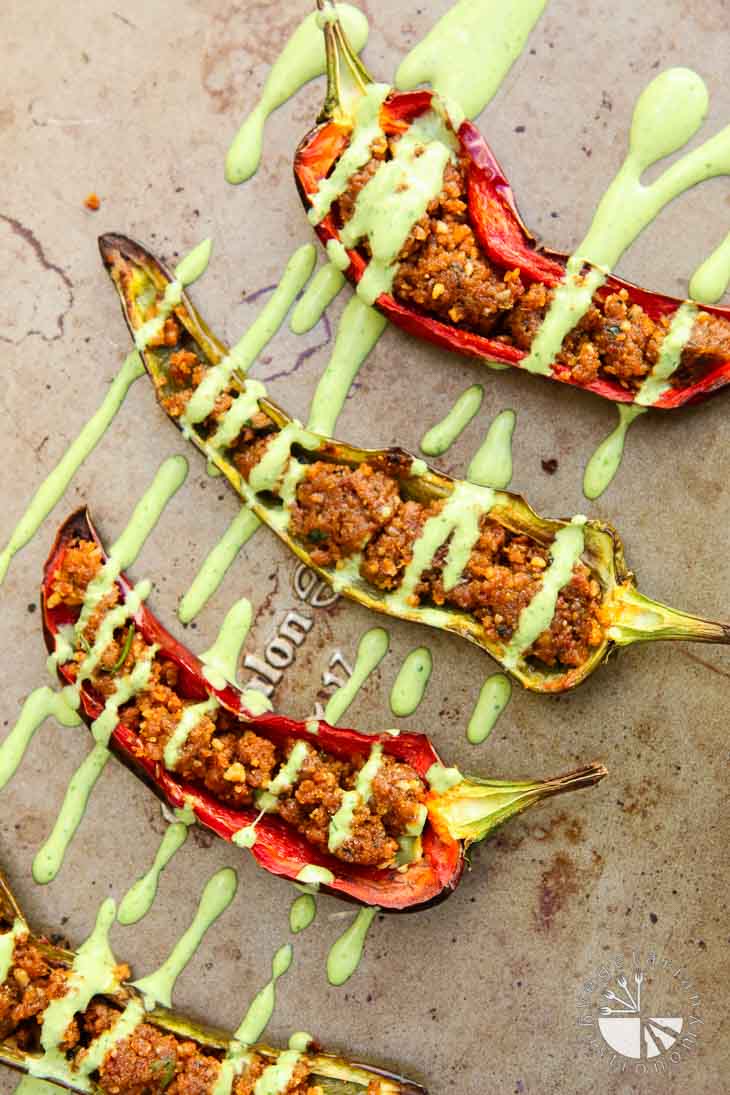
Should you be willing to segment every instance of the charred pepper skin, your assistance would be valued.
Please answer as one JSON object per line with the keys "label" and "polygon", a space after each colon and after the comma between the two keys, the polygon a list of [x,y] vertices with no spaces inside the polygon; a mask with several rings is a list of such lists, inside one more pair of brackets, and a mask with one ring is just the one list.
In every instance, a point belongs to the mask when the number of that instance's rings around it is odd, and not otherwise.
{"label": "charred pepper skin", "polygon": [[[564,278],[569,255],[539,246],[520,215],[510,183],[485,138],[471,122],[465,119],[456,132],[462,156],[467,164],[467,194],[469,222],[485,255],[501,271],[518,270],[526,285],[540,283],[553,290]],[[392,294],[382,293],[373,304],[391,322],[413,336],[464,355],[521,369],[528,354],[515,346],[480,335],[429,316],[398,301]],[[310,209],[313,196],[349,143],[350,122],[339,106],[331,78],[327,101],[315,127],[301,140],[294,157],[294,177],[304,208]],[[707,368],[696,380],[667,390],[651,406],[665,410],[700,402],[730,383],[730,360],[724,360]],[[625,291],[629,305],[639,305],[653,322],[672,317],[685,300],[646,290],[610,274],[593,298],[601,302],[611,294]],[[381,127],[387,136],[403,132],[414,120],[430,109],[433,97],[430,91],[400,92],[393,90],[384,101],[380,114]],[[583,389],[616,403],[633,403],[637,393],[604,376],[582,382],[572,376],[570,367],[554,361],[549,379]],[[365,272],[368,260],[359,249],[349,249],[346,275],[355,287]],[[372,81],[351,50],[338,23],[334,47],[352,64],[357,60],[362,85]],[[325,247],[330,240],[339,240],[339,231],[331,212],[314,229]],[[730,321],[730,308],[702,305],[702,312]],[[330,24],[324,29],[328,38],[335,32]]]}
{"label": "charred pepper skin", "polygon": [[[613,525],[593,519],[586,522],[584,560],[601,587],[604,638],[581,665],[554,669],[525,660],[522,664],[504,666],[504,647],[490,641],[474,615],[456,608],[441,609],[437,620],[420,606],[408,609],[385,599],[379,590],[363,582],[338,584],[336,568],[321,566],[312,560],[310,543],[292,535],[277,518],[280,509],[262,494],[250,502],[252,510],[303,561],[343,595],[379,613],[426,624],[458,635],[483,649],[528,690],[550,694],[568,691],[583,682],[616,650],[636,642],[673,639],[730,644],[730,627],[678,611],[638,593],[634,573],[627,567],[621,537]],[[99,238],[100,253],[117,291],[123,313],[133,339],[137,328],[137,297],[153,289],[159,302],[173,277],[160,261],[140,244],[120,234],[108,234]],[[367,462],[392,469],[398,474],[404,496],[425,503],[448,499],[460,482],[429,466],[420,475],[411,474],[415,458],[404,449],[364,449],[322,436],[310,454],[315,459],[356,467]],[[502,490],[490,514],[512,532],[526,535],[539,544],[548,545],[569,522],[540,517],[521,496]],[[228,354],[228,348],[215,336],[184,293],[174,314],[199,359],[206,365],[216,365]],[[223,451],[210,451],[197,428],[187,430],[186,437],[222,472],[237,493],[247,499],[246,485],[240,472]],[[141,356],[158,395],[167,383],[165,352],[148,346]],[[293,422],[289,415],[266,397],[257,404],[279,431]],[[245,392],[246,378],[233,369],[230,388],[237,393]],[[172,422],[181,430],[180,420],[165,410]]]}
{"label": "charred pepper skin", "polygon": [[[382,1095],[428,1095],[427,1089],[418,1083],[372,1065],[351,1061],[332,1054],[317,1051],[310,1054],[312,1080],[326,1085],[326,1090],[334,1095],[340,1090],[367,1095],[367,1084],[372,1081],[382,1081]],[[143,1021],[176,1038],[196,1043],[204,1053],[225,1055],[233,1040],[229,1034],[215,1028],[205,1026],[165,1008],[158,1007],[145,1013]],[[28,922],[3,872],[0,868],[0,934],[10,929],[16,920]],[[54,966],[70,969],[76,956],[74,951],[49,942],[44,936],[37,936],[28,928],[28,941]],[[21,1072],[28,1072],[34,1055],[0,1039],[0,1063]],[[133,985],[125,984],[117,995],[105,997],[105,1002],[117,1007],[121,1012],[131,999],[141,999],[141,995]],[[271,1062],[276,1060],[280,1051],[265,1044],[257,1044],[249,1048]],[[86,1093],[83,1086],[76,1087],[58,1080],[59,1089]],[[92,1088],[98,1095],[105,1095],[105,1090],[96,1083]]]}
{"label": "charred pepper skin", "polygon": [[[521,793],[517,805],[475,832],[472,811],[462,817],[458,800],[458,786],[468,787],[467,797],[483,794],[482,787],[501,792],[506,783],[465,779],[441,793],[432,790],[427,797],[428,817],[422,833],[422,857],[404,869],[368,867],[350,864],[317,849],[278,816],[260,813],[256,807],[235,809],[217,800],[210,792],[186,781],[139,752],[137,734],[120,721],[112,733],[109,748],[171,808],[192,807],[197,821],[228,841],[243,828],[256,822],[256,839],[251,851],[258,864],[271,873],[293,881],[307,864],[328,869],[334,880],[321,888],[345,899],[394,911],[412,911],[448,898],[459,883],[465,864],[465,852],[471,842],[482,839],[506,818],[551,795],[597,783],[606,775],[606,769],[598,763],[554,780],[514,785]],[[178,670],[178,691],[184,699],[197,702],[212,696],[247,727],[280,745],[288,739],[306,740],[314,747],[340,759],[367,758],[375,742],[382,746],[383,753],[412,767],[424,783],[431,768],[442,763],[429,738],[420,733],[370,734],[334,727],[318,719],[316,733],[306,724],[272,712],[253,716],[246,708],[243,694],[233,683],[217,689],[205,677],[203,664],[165,629],[144,603],[132,618],[136,631],[149,644],[157,644],[160,656],[174,663]],[[74,623],[81,608],[48,603],[53,579],[69,546],[82,540],[95,542],[104,561],[108,557],[85,508],[71,515],[60,528],[44,568],[41,601],[44,634],[48,651],[55,650],[59,627]],[[89,681],[81,685],[81,715],[89,725],[104,708]],[[57,666],[60,680],[66,684],[74,680],[70,668],[75,662]],[[116,583],[124,599],[132,587],[122,573]]]}

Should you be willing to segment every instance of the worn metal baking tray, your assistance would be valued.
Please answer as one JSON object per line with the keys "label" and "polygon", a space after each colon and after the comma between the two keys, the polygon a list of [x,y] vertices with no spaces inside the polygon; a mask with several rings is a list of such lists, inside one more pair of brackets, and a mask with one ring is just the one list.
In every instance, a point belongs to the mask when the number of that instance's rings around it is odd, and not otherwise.
{"label": "worn metal baking tray", "polygon": [[[726,702],[730,664],[724,651],[674,646],[630,650],[569,696],[553,699],[517,692],[490,739],[477,749],[464,739],[465,723],[491,662],[458,640],[390,621],[391,650],[350,711],[348,720],[367,729],[391,725],[388,691],[404,654],[426,640],[435,666],[426,698],[409,723],[429,733],[449,760],[468,770],[518,776],[551,772],[600,756],[612,777],[591,793],[556,803],[513,823],[474,855],[474,870],[448,902],[420,915],[380,918],[371,931],[363,964],[343,990],[327,986],[326,949],[354,913],[332,898],[320,898],[316,924],[298,939],[269,1033],[275,1041],[304,1026],[328,1045],[424,1078],[433,1092],[622,1092],[659,1086],[661,1078],[609,1072],[607,1062],[578,1052],[578,996],[585,981],[612,955],[652,952],[689,972],[701,998],[699,1050],[672,1067],[676,1091],[721,1091],[730,1062],[719,1032],[728,1000],[726,852],[728,833]],[[121,11],[105,0],[85,9],[40,2],[11,6],[4,18],[6,97],[0,115],[4,171],[2,293],[4,459],[0,467],[4,541],[37,483],[97,406],[129,343],[95,240],[101,230],[125,230],[172,259],[206,235],[214,236],[216,255],[192,297],[229,340],[256,314],[249,296],[274,283],[294,246],[311,238],[291,177],[291,153],[319,108],[322,86],[312,84],[271,119],[259,175],[239,189],[223,181],[224,151],[287,35],[309,8],[305,0],[227,5],[211,0],[186,5],[130,0]],[[726,475],[728,396],[672,415],[651,414],[634,427],[619,477],[595,505],[583,500],[580,483],[586,459],[614,422],[610,405],[527,376],[492,372],[388,331],[365,364],[337,431],[357,443],[417,445],[422,434],[470,382],[486,387],[482,410],[440,465],[461,474],[493,415],[506,406],[517,410],[513,485],[547,514],[586,512],[616,521],[647,593],[713,617],[730,609]],[[707,134],[725,124],[730,113],[727,10],[721,0],[647,5],[552,1],[480,124],[511,177],[527,222],[551,244],[571,249],[622,157],[633,100],[660,67],[682,63],[698,69],[712,90]],[[151,859],[163,827],[157,800],[117,762],[107,767],[57,881],[41,889],[30,880],[31,858],[52,824],[67,781],[88,748],[88,733],[48,723],[38,732],[21,770],[0,800],[1,858],[36,925],[84,938],[102,896],[120,896]],[[288,937],[289,890],[240,852],[197,832],[163,877],[154,910],[133,929],[115,928],[113,945],[140,973],[156,966],[190,917],[204,880],[221,864],[237,866],[240,896],[203,945],[175,991],[179,1008],[231,1028],[267,976],[273,950]],[[117,533],[163,455],[186,449],[140,380],[96,453],[78,474],[65,501],[14,563],[3,588],[3,726],[11,726],[22,699],[44,679],[44,651],[35,604],[40,570],[57,521],[84,499],[108,539]],[[257,612],[245,651],[261,659],[292,610],[313,622],[301,644],[282,644],[275,704],[302,717],[328,692],[340,659],[351,663],[360,634],[374,622],[363,608],[318,595],[273,536],[262,530],[249,544],[184,639],[202,651],[233,600],[246,593]],[[155,579],[154,608],[178,635],[176,602],[236,510],[234,499],[191,453],[190,475],[134,569]],[[683,295],[689,274],[728,230],[729,182],[721,178],[685,195],[662,214],[621,263],[620,272],[654,288]],[[255,369],[287,409],[304,416],[348,289],[311,334],[299,340],[284,327]],[[368,65],[388,79],[402,54],[448,6],[443,0],[368,1]],[[91,189],[103,198],[97,214],[81,204]],[[557,458],[557,474],[545,475],[540,461]],[[291,371],[303,346],[318,348]]]}

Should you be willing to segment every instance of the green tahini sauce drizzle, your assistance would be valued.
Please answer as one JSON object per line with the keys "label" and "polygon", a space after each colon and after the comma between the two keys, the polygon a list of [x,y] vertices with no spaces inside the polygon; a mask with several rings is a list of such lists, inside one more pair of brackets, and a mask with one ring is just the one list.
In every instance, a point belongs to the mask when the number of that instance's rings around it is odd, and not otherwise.
{"label": "green tahini sauce drizzle", "polygon": [[238,662],[242,646],[249,632],[252,619],[252,610],[250,601],[244,597],[234,603],[227,613],[214,644],[199,657],[205,667],[204,676],[214,688],[223,689],[227,683],[236,684],[237,676]]}
{"label": "green tahini sauce drizzle", "polygon": [[429,429],[420,442],[420,448],[427,456],[438,456],[446,452],[461,434],[478,412],[482,402],[484,391],[480,385],[473,385],[462,393],[448,413],[442,420]]}
{"label": "green tahini sauce drizzle", "polygon": [[195,815],[177,809],[176,815],[179,819],[168,826],[150,869],[132,885],[120,903],[117,915],[118,922],[125,925],[136,923],[145,916],[152,906],[156,895],[160,876],[175,854],[186,841],[190,824],[194,823]]}
{"label": "green tahini sauce drizzle", "polygon": [[290,909],[289,918],[290,929],[292,933],[297,934],[309,927],[315,918],[316,914],[316,903],[313,895],[307,893],[299,895],[293,902]]}
{"label": "green tahini sauce drizzle", "polygon": [[134,350],[127,357],[113,381],[102,403],[66,451],[56,467],[52,470],[38,489],[25,512],[16,526],[6,547],[0,555],[0,586],[4,579],[13,556],[30,541],[42,523],[64,494],[75,474],[97,445],[115,417],[134,381],[144,374],[144,367],[138,353]]}
{"label": "green tahini sauce drizzle", "polygon": [[290,968],[293,956],[293,950],[291,944],[284,944],[275,954],[272,963],[272,975],[270,980],[256,995],[234,1036],[235,1040],[245,1046],[254,1044],[260,1039],[272,1016],[275,1005],[276,995],[276,983]]}
{"label": "green tahini sauce drizzle", "polygon": [[386,318],[355,295],[348,303],[340,319],[331,357],[318,383],[310,408],[308,428],[316,433],[332,436],[351,386],[361,366],[386,328]]}
{"label": "green tahini sauce drizzle", "polygon": [[[547,374],[565,336],[587,311],[593,294],[627,248],[669,202],[694,185],[718,175],[730,173],[730,125],[674,162],[652,183],[644,185],[640,178],[650,166],[684,146],[701,126],[708,108],[708,94],[705,84],[697,74],[687,68],[671,68],[658,75],[642,93],[635,107],[626,159],[600,202],[588,233],[569,262],[566,277],[557,290],[552,305],[523,365],[529,371]],[[582,277],[583,263],[591,263],[593,267]]]}
{"label": "green tahini sauce drizzle", "polygon": [[195,618],[218,588],[240,550],[260,527],[260,521],[253,512],[245,505],[239,511],[222,537],[207,556],[186,593],[182,596],[178,609],[179,620],[187,624]]}
{"label": "green tahini sauce drizzle", "polygon": [[195,390],[180,420],[183,431],[203,421],[212,411],[216,400],[228,383],[235,369],[244,375],[281,326],[294,300],[309,279],[316,259],[316,250],[313,244],[308,243],[299,247],[289,260],[279,283],[256,319],[239,341],[217,365],[211,367]]}
{"label": "green tahini sauce drizzle", "polygon": [[491,425],[484,441],[474,456],[468,468],[467,476],[471,481],[481,485],[498,489],[505,489],[512,480],[512,438],[517,417],[513,410],[504,410],[497,415]]}
{"label": "green tahini sauce drizzle", "polygon": [[27,926],[23,920],[16,917],[10,930],[0,935],[0,985],[5,982],[12,964],[16,941],[20,938],[26,936],[28,931]]}
{"label": "green tahini sauce drizzle", "polygon": [[0,791],[4,788],[16,771],[36,731],[48,717],[53,716],[65,727],[80,726],[81,720],[75,709],[71,707],[63,693],[54,692],[45,685],[33,691],[26,700],[16,723],[0,746]]}
{"label": "green tahini sauce drizzle", "polygon": [[190,961],[207,931],[229,906],[234,898],[237,887],[237,874],[232,868],[222,868],[211,877],[204,888],[193,921],[175,945],[167,959],[156,971],[133,983],[144,996],[146,1006],[150,1009],[158,1004],[171,1008],[172,994],[176,980]]}
{"label": "green tahini sauce drizzle", "polygon": [[697,269],[692,276],[689,285],[689,293],[694,300],[708,304],[715,304],[724,296],[730,283],[730,233],[717,248]]}
{"label": "green tahini sauce drizzle", "polygon": [[40,1039],[43,1052],[39,1058],[29,1058],[29,1071],[32,1075],[68,1084],[73,1076],[73,1086],[89,1090],[88,1081],[72,1072],[60,1044],[67,1028],[76,1013],[86,1009],[93,996],[115,992],[120,986],[115,959],[108,942],[108,934],[115,917],[116,908],[113,900],[108,899],[100,906],[94,929],[75,955],[65,995],[50,1002],[44,1013]]}
{"label": "green tahini sauce drizzle", "polygon": [[380,910],[377,906],[360,909],[355,920],[335,942],[330,949],[327,960],[327,973],[328,981],[334,986],[341,986],[354,974],[361,960],[367,933],[374,918]]}
{"label": "green tahini sauce drizzle", "polygon": [[292,332],[301,335],[312,329],[321,318],[329,305],[333,301],[345,284],[345,274],[329,261],[319,269],[303,293],[291,316],[290,325]]}
{"label": "green tahini sauce drizzle", "polygon": [[508,677],[500,672],[491,676],[485,681],[467,727],[467,738],[473,744],[479,744],[485,741],[492,731],[499,717],[509,701],[511,696],[512,686]]}
{"label": "green tahini sauce drizzle", "polygon": [[390,704],[393,714],[399,717],[406,717],[412,714],[417,708],[422,700],[432,672],[432,657],[430,651],[427,647],[417,647],[408,654],[401,667],[392,688],[390,698]]}
{"label": "green tahini sauce drizzle", "polygon": [[330,820],[328,842],[329,851],[334,852],[350,838],[354,812],[358,805],[368,803],[372,793],[372,786],[382,761],[383,746],[376,742],[372,747],[368,759],[358,773],[354,789],[343,792],[340,807]]}
{"label": "green tahini sauce drizzle", "polygon": [[380,663],[389,649],[389,636],[385,629],[378,627],[365,632],[360,640],[353,672],[348,681],[334,692],[328,702],[325,712],[325,720],[332,725],[336,725],[347,710],[367,679]]}
{"label": "green tahini sauce drizzle", "polygon": [[646,411],[645,407],[629,404],[617,404],[619,420],[618,425],[601,443],[591,457],[585,469],[583,484],[584,495],[591,500],[598,498],[608,487],[617,473],[622,458],[627,431],[634,420]]}

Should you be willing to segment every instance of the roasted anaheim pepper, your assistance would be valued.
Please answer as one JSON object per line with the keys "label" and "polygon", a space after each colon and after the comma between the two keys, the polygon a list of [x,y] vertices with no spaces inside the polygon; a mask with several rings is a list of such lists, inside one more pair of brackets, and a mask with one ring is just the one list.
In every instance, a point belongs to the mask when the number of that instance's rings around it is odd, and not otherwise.
{"label": "roasted anaheim pepper", "polygon": [[546,797],[593,784],[606,775],[603,766],[595,764],[550,781],[510,782],[464,778],[454,769],[444,769],[428,737],[414,733],[366,735],[311,719],[303,723],[267,711],[254,713],[251,704],[262,699],[212,675],[205,665],[176,641],[144,605],[127,610],[136,633],[123,667],[111,676],[104,666],[116,662],[128,622],[101,630],[109,612],[118,624],[132,588],[123,574],[109,587],[110,593],[77,624],[87,600],[87,587],[105,563],[105,553],[85,510],[80,510],[63,524],[46,565],[42,591],[44,632],[62,681],[80,686],[81,713],[89,723],[101,716],[119,686],[128,698],[118,709],[110,747],[172,807],[191,806],[199,822],[229,841],[248,847],[261,867],[291,880],[319,881],[330,891],[363,903],[390,909],[413,909],[450,895],[461,877],[466,847],[487,836],[500,823]]}
{"label": "roasted anaheim pepper", "polygon": [[[363,450],[306,431],[267,398],[260,382],[247,379],[234,369],[226,347],[212,334],[184,294],[166,322],[165,345],[147,345],[142,355],[161,404],[175,423],[220,470],[263,522],[337,591],[377,611],[454,632],[483,648],[527,688],[543,692],[561,692],[583,681],[616,647],[654,639],[684,639],[706,642],[730,643],[730,628],[670,609],[641,595],[625,563],[621,539],[611,526],[591,519],[583,524],[541,518],[516,494],[483,488],[445,476],[401,449]],[[109,235],[100,240],[102,255],[120,295],[129,328],[136,336],[160,307],[172,277],[150,253],[125,237]],[[187,408],[207,380],[209,411],[197,422]]]}
{"label": "roasted anaheim pepper", "polygon": [[[368,1065],[351,1062],[313,1049],[298,1054],[274,1049],[266,1045],[242,1046],[224,1032],[205,1027],[163,1008],[145,1011],[142,995],[126,981],[130,971],[126,965],[117,965],[112,978],[120,987],[94,996],[85,1007],[82,1000],[63,1036],[60,1061],[53,1059],[47,1072],[42,1064],[41,1029],[49,1004],[75,992],[68,980],[77,954],[32,933],[4,877],[0,872],[0,977],[0,1062],[16,1070],[43,1075],[70,1091],[111,1095],[160,1095],[171,1086],[175,1095],[214,1095],[226,1054],[241,1063],[231,1085],[221,1085],[220,1095],[230,1088],[232,1095],[253,1095],[262,1072],[279,1061],[291,1072],[286,1095],[426,1095],[424,1087]],[[135,1017],[116,1041],[111,1030],[125,1011]],[[88,956],[84,970],[87,980],[94,975]]]}
{"label": "roasted anaheim pepper", "polygon": [[730,309],[705,306],[695,313],[683,352],[672,365],[660,361],[662,341],[683,300],[647,291],[612,275],[605,278],[593,295],[590,309],[565,339],[554,361],[534,369],[526,359],[558,285],[565,279],[567,255],[539,247],[519,215],[511,187],[485,139],[468,119],[454,129],[443,101],[429,91],[399,92],[374,82],[347,41],[333,10],[324,25],[328,64],[328,96],[316,127],[302,140],[295,154],[294,172],[303,203],[333,262],[344,269],[363,297],[403,330],[451,350],[506,366],[526,367],[615,401],[669,409],[700,400],[730,381]]}

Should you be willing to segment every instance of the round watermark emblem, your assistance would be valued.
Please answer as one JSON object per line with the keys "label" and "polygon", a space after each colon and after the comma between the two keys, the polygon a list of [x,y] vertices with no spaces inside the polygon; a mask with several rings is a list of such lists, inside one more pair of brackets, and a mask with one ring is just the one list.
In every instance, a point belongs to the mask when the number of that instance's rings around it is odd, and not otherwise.
{"label": "round watermark emblem", "polygon": [[577,996],[577,1023],[580,1050],[613,1072],[624,1072],[636,1075],[665,1075],[679,1068],[684,1060],[697,1055],[703,1023],[701,1015],[702,999],[685,967],[655,952],[633,951],[630,956],[618,955],[605,962],[584,979]]}

